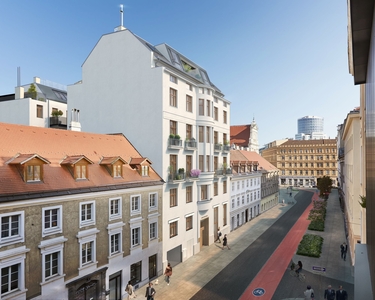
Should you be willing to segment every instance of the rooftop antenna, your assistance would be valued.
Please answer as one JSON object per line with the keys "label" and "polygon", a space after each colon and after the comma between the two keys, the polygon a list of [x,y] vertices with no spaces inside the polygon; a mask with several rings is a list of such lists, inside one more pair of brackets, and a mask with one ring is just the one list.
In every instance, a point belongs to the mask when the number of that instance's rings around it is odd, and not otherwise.
{"label": "rooftop antenna", "polygon": [[115,32],[120,31],[125,29],[125,27],[123,25],[123,4],[120,4],[120,26],[116,27],[114,30]]}

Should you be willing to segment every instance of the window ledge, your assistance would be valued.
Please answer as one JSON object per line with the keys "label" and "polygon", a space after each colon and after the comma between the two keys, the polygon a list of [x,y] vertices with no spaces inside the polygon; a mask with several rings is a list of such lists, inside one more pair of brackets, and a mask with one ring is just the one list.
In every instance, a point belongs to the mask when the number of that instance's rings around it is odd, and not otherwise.
{"label": "window ledge", "polygon": [[63,279],[65,279],[63,278],[67,275],[63,274],[61,275],[57,275],[52,277],[48,279],[43,282],[40,283],[40,286],[43,286],[51,283],[58,280]]}
{"label": "window ledge", "polygon": [[87,269],[91,267],[95,267],[96,269],[98,262],[96,261],[94,262],[93,262],[86,264],[83,266],[82,266],[79,268],[77,269],[80,271]]}

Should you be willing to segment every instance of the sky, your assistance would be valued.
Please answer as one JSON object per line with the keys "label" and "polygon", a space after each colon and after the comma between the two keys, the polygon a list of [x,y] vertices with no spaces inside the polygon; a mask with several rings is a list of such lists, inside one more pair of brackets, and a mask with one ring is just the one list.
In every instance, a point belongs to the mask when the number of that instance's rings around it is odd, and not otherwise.
{"label": "sky", "polygon": [[2,43],[0,50],[0,95],[14,93],[14,88],[17,84],[17,66],[21,71],[21,85],[31,83],[34,76],[65,85],[69,85],[81,80],[81,66],[102,35],[113,31],[120,23],[119,5],[124,4],[124,26],[153,45],[166,43],[206,70],[210,79],[222,92],[231,103],[230,125],[250,124],[254,117],[259,129],[258,134],[260,146],[278,139],[293,138],[297,132],[297,120],[306,115],[324,117],[324,131],[330,139],[337,136],[337,125],[342,124],[350,111],[359,105],[359,86],[355,86],[353,77],[349,73],[347,49],[347,3],[341,0],[200,0],[104,0],[53,0],[0,0],[0,35]]}

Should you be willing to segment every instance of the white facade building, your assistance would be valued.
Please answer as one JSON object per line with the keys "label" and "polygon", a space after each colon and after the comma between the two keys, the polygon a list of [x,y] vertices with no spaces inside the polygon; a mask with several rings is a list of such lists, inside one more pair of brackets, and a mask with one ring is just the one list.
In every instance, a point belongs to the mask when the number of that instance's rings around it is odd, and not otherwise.
{"label": "white facade building", "polygon": [[[220,143],[224,144],[229,139],[230,103],[221,92],[210,80],[207,72],[201,67],[166,44],[154,46],[125,29],[103,35],[90,53],[82,66],[82,80],[78,83],[68,87],[69,99],[68,108],[80,110],[80,121],[83,131],[103,133],[122,132],[132,141],[137,149],[152,160],[155,169],[167,183],[164,187],[163,201],[163,267],[169,262],[174,266],[199,252],[203,246],[213,243],[219,226],[223,233],[229,232],[229,193],[228,172],[226,166],[229,162],[230,147],[214,147]],[[215,170],[224,169],[223,176],[215,176]],[[197,172],[190,170],[201,170],[200,174],[197,178]]]}
{"label": "white facade building", "polygon": [[[33,83],[36,89],[36,97],[32,98],[32,96],[27,92],[31,84],[20,86],[15,88],[15,94],[5,95],[0,96],[0,122],[41,127],[66,129],[67,127],[66,121],[67,107],[67,93],[66,88],[62,85],[43,80],[35,76]],[[62,115],[54,117],[52,115],[52,111],[62,111]]]}

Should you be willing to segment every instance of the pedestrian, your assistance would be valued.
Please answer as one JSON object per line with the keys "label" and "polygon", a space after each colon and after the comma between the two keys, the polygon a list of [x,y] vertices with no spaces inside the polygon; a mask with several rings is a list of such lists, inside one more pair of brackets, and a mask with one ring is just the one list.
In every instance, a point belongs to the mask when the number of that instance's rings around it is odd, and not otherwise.
{"label": "pedestrian", "polygon": [[170,264],[169,262],[166,268],[164,273],[165,277],[165,280],[167,283],[168,286],[170,282],[170,278],[172,275],[172,268]]}
{"label": "pedestrian", "polygon": [[304,291],[305,300],[309,300],[314,299],[314,291],[309,284],[308,286],[307,284],[307,288],[305,292]]}
{"label": "pedestrian", "polygon": [[342,285],[340,285],[339,288],[340,289],[336,291],[336,300],[346,300],[348,299],[348,295],[346,291],[344,290],[343,289]]}
{"label": "pedestrian", "polygon": [[223,240],[223,245],[222,250],[224,250],[224,248],[226,245],[229,251],[230,249],[230,248],[227,242],[227,236],[225,233]]}
{"label": "pedestrian", "polygon": [[292,197],[292,192],[290,192],[290,197]]}
{"label": "pedestrian", "polygon": [[156,292],[154,288],[151,286],[153,285],[152,282],[149,282],[149,286],[146,289],[145,297],[147,297],[147,300],[154,300],[154,296]]}
{"label": "pedestrian", "polygon": [[345,242],[344,243],[340,245],[341,253],[341,258],[345,260],[343,261],[346,261],[347,245]]}
{"label": "pedestrian", "polygon": [[221,242],[220,238],[222,234],[220,230],[220,227],[218,227],[217,234],[217,240],[216,238],[215,242],[219,241],[220,244]]}
{"label": "pedestrian", "polygon": [[125,291],[126,291],[128,295],[127,299],[132,299],[137,297],[134,291],[134,289],[131,283],[131,281],[129,281],[125,289]]}
{"label": "pedestrian", "polygon": [[324,299],[327,300],[334,300],[335,298],[335,291],[333,290],[331,285],[328,285],[328,288],[325,290],[324,295]]}

